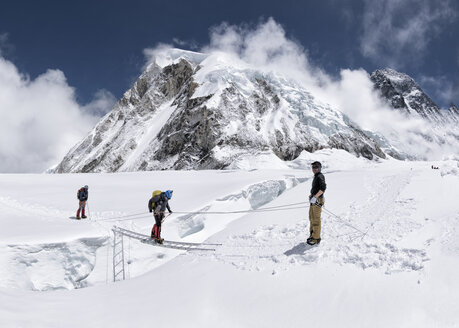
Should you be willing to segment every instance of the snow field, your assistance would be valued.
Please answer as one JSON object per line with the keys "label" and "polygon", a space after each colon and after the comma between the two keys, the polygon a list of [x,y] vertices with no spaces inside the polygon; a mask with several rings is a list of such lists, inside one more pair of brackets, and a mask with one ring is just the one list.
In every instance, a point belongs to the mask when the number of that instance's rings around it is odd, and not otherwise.
{"label": "snow field", "polygon": [[[316,327],[457,327],[459,299],[457,273],[459,266],[459,188],[459,177],[452,169],[456,163],[404,162],[389,160],[377,164],[358,160],[350,163],[339,151],[331,155],[316,153],[324,164],[327,183],[326,202],[322,217],[322,243],[317,248],[304,244],[308,234],[307,206],[287,210],[228,214],[174,214],[166,219],[163,230],[166,239],[223,243],[214,253],[167,250],[125,240],[125,251],[130,279],[123,282],[105,284],[107,269],[107,238],[113,223],[148,235],[153,223],[152,217],[116,221],[104,219],[143,212],[153,189],[174,189],[171,210],[182,212],[206,210],[210,212],[271,208],[305,201],[309,193],[311,172],[291,169],[242,171],[155,172],[50,176],[46,175],[0,175],[0,216],[2,240],[9,252],[1,251],[0,325],[7,327],[139,326],[166,325],[170,327],[290,327],[307,326],[313,322]],[[75,190],[86,182],[90,187],[91,221],[68,220],[69,208],[76,208]],[[50,217],[38,217],[31,212],[22,212],[22,208],[45,214],[49,208]],[[75,263],[75,273],[65,275],[69,263]],[[61,258],[51,245],[68,255]],[[47,193],[38,193],[44,183]],[[291,165],[297,165],[308,160],[304,158]],[[26,316],[20,314],[25,306],[28,312]],[[432,164],[443,169],[431,170]],[[49,290],[42,293],[29,290]]]}
{"label": "snow field", "polygon": [[[0,197],[2,236],[6,247],[2,249],[0,257],[4,279],[0,280],[0,287],[42,291],[47,290],[80,288],[111,281],[112,238],[111,227],[115,225],[146,234],[150,234],[154,220],[146,205],[154,189],[174,189],[175,193],[170,205],[173,211],[210,211],[247,210],[257,208],[275,198],[287,189],[299,183],[293,172],[283,173],[275,170],[270,173],[221,171],[217,172],[195,172],[191,174],[176,172],[109,174],[67,175],[5,175],[1,177],[4,188],[10,194]],[[163,237],[170,240],[201,241],[223,228],[228,223],[245,214],[237,213],[229,215],[189,214],[174,214],[168,217],[163,230]],[[149,271],[180,254],[177,250],[157,249],[126,239],[125,244],[128,277],[134,277]],[[78,182],[90,185],[89,219],[77,221],[74,216],[77,206],[76,191],[79,187]],[[65,193],[58,192],[62,185],[71,185]],[[39,191],[45,183],[47,192]],[[120,210],[109,210],[115,207]]]}

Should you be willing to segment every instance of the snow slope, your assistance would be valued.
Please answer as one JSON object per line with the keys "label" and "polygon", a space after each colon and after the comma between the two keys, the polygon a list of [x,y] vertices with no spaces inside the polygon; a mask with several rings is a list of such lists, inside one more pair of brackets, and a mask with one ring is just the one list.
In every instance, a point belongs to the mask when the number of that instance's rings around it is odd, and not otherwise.
{"label": "snow slope", "polygon": [[[107,248],[113,223],[148,235],[153,221],[149,214],[108,220],[115,217],[146,212],[147,202],[153,189],[175,189],[171,207],[176,213],[199,210],[220,211],[281,206],[305,201],[310,189],[311,174],[309,170],[290,169],[239,171],[173,171],[103,174],[21,175],[0,175],[0,233],[2,245],[0,253],[0,327],[144,327],[154,325],[173,327],[295,327],[302,326],[329,327],[458,327],[459,282],[456,277],[459,266],[459,181],[457,160],[438,162],[401,162],[393,160],[376,163],[361,159],[347,158],[340,151],[320,154],[328,186],[323,221],[322,243],[316,248],[305,244],[308,224],[306,207],[252,213],[191,215],[175,213],[166,219],[163,231],[166,239],[223,243],[214,253],[167,250],[131,241],[124,241],[129,280],[111,283],[111,249]],[[76,207],[75,191],[82,184],[89,184],[91,220],[81,221],[70,219]],[[431,170],[431,165],[440,166],[439,170]]]}

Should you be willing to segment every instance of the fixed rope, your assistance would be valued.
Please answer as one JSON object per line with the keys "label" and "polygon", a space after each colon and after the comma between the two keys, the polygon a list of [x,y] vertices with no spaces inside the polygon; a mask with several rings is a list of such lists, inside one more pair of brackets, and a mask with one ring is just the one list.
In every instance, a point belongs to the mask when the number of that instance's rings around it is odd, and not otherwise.
{"label": "fixed rope", "polygon": [[[208,214],[213,214],[217,215],[230,214],[257,213],[294,210],[295,209],[301,209],[305,208],[309,206],[309,202],[296,202],[298,203],[293,203],[275,206],[271,206],[257,209],[244,210],[230,211],[175,211],[172,213],[185,215]],[[145,212],[139,213],[119,216],[96,220],[95,221],[113,221],[135,220],[147,218],[151,218],[151,214],[145,214]],[[362,239],[367,233],[352,225],[345,220],[339,216],[330,211],[326,208],[322,206],[322,210],[326,213],[336,218],[345,225],[354,230],[362,235]]]}
{"label": "fixed rope", "polygon": [[[308,202],[297,202],[299,203],[294,203],[276,206],[265,207],[261,209],[242,210],[234,211],[175,211],[172,213],[179,214],[234,214],[263,212],[278,211],[296,209],[305,208],[307,203]],[[151,217],[151,214],[145,214],[145,211],[140,213],[112,217],[101,219],[95,220],[98,221],[123,220],[130,220],[141,219],[145,217]],[[302,206],[296,206],[298,205],[304,205]]]}

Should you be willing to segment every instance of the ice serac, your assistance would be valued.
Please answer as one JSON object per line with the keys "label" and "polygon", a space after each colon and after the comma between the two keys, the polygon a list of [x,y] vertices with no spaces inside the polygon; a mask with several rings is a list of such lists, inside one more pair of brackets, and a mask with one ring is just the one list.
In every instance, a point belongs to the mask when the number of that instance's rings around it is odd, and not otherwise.
{"label": "ice serac", "polygon": [[221,54],[206,55],[174,49],[151,64],[108,114],[103,118],[84,140],[71,149],[54,171],[58,173],[69,172],[107,172],[170,169],[221,169],[227,167],[237,159],[245,156],[269,152],[286,161],[295,159],[304,150],[310,152],[325,148],[343,149],[353,154],[370,159],[386,156],[376,141],[338,110],[318,101],[308,91],[293,81],[274,74],[261,72]]}

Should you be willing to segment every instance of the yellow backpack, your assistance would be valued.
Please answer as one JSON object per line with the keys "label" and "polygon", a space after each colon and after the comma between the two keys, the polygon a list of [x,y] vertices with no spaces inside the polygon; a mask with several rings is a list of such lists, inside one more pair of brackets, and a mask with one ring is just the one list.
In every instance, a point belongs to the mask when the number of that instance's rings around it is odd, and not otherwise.
{"label": "yellow backpack", "polygon": [[159,190],[155,190],[152,195],[152,197],[154,197],[161,194],[163,192]]}

